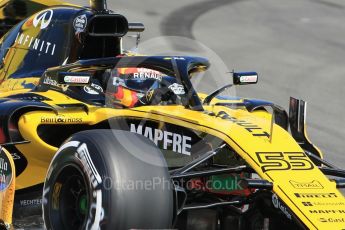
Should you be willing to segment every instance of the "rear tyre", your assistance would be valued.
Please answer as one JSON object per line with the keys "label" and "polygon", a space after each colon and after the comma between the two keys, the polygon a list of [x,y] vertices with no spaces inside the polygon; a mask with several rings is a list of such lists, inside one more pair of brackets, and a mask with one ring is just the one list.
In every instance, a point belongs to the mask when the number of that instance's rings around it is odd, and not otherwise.
{"label": "rear tyre", "polygon": [[44,186],[43,205],[44,224],[47,229],[162,229],[171,228],[174,212],[172,184],[164,157],[157,147],[150,141],[139,135],[123,131],[105,130],[93,130],[78,133],[74,135],[59,149],[50,166]]}

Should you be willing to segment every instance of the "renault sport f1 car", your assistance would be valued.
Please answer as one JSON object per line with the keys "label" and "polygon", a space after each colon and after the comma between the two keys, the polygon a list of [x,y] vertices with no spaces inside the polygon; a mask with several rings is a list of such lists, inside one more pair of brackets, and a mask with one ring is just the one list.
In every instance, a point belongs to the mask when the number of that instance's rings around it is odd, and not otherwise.
{"label": "renault sport f1 car", "polygon": [[[201,57],[179,56],[148,56],[130,55],[122,49],[122,39],[129,32],[142,32],[144,28],[141,23],[129,23],[124,16],[107,9],[104,1],[92,0],[90,8],[63,4],[35,9],[42,10],[14,25],[6,23],[12,20],[3,20],[2,31],[7,32],[0,41],[0,145],[0,208],[1,229],[26,228],[41,224],[47,229],[309,229],[345,229],[345,199],[338,189],[345,187],[344,178],[345,172],[324,160],[321,151],[310,142],[306,134],[305,117],[306,105],[304,101],[291,98],[289,112],[271,102],[254,99],[227,97],[221,94],[232,85],[226,85],[209,94],[198,92],[192,82],[193,77],[208,70],[210,61]],[[233,85],[255,84],[259,76],[254,72],[233,72]],[[0,9],[27,9],[31,2],[18,0],[5,2]]]}

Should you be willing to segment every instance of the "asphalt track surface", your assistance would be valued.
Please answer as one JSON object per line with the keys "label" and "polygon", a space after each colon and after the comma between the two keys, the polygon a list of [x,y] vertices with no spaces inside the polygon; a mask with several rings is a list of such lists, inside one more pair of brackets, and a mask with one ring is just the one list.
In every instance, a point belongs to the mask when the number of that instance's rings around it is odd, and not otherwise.
{"label": "asphalt track surface", "polygon": [[[345,168],[345,99],[345,2],[341,0],[196,0],[108,0],[108,8],[112,9],[127,16],[128,20],[135,22],[140,21],[146,25],[146,30],[143,35],[143,41],[164,35],[188,37],[199,41],[217,53],[226,64],[229,69],[256,71],[260,74],[259,84],[254,86],[242,86],[236,89],[237,95],[253,98],[259,98],[272,101],[288,109],[289,96],[300,98],[308,101],[307,121],[309,137],[324,152],[326,159],[333,162],[340,167]],[[88,5],[88,1],[69,0],[69,2],[81,5]]]}

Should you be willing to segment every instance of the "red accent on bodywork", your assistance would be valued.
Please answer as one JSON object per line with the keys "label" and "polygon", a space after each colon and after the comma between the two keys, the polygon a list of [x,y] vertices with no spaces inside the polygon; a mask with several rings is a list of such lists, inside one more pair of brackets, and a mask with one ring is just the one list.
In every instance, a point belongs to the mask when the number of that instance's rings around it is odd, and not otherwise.
{"label": "red accent on bodywork", "polygon": [[0,144],[6,143],[6,136],[5,135],[2,127],[0,127]]}

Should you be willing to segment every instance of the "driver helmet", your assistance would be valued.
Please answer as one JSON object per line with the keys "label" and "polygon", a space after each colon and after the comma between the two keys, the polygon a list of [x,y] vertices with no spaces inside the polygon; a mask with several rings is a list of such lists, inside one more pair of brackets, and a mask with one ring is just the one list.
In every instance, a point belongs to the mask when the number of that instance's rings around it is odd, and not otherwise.
{"label": "driver helmet", "polygon": [[113,70],[112,74],[112,78],[114,89],[114,98],[123,105],[127,107],[134,107],[138,100],[142,97],[149,91],[155,90],[163,85],[170,84],[177,81],[175,78],[165,75],[157,71],[151,69],[143,68],[119,68]]}

